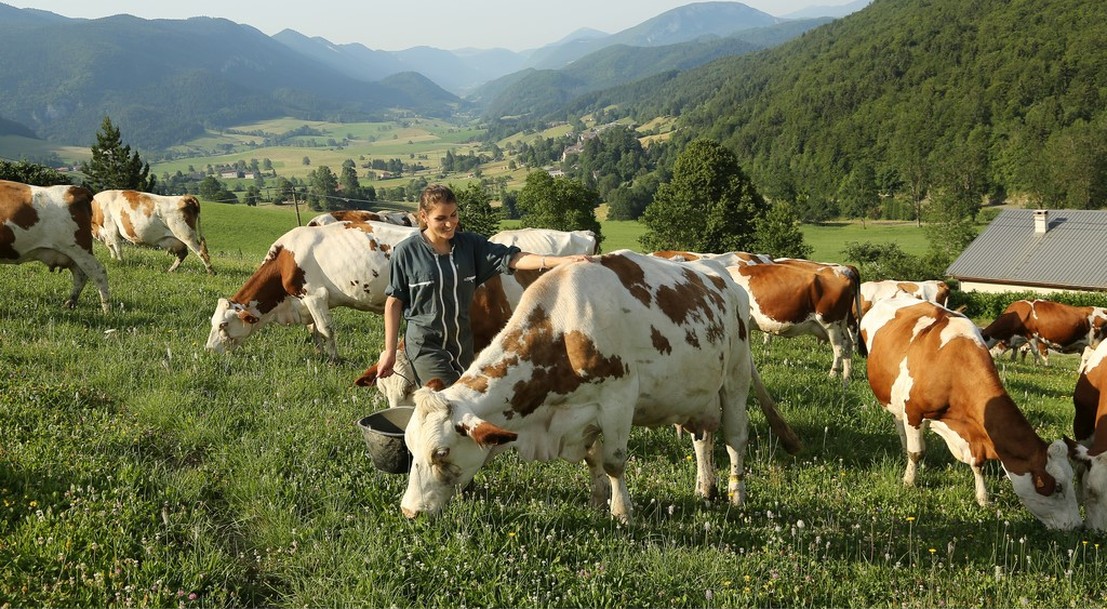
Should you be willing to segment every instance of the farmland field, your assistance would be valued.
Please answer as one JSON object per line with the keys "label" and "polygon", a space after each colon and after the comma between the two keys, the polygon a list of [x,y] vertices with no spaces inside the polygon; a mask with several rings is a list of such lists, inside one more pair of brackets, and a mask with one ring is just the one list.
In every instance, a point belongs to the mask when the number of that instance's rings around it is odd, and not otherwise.
{"label": "farmland field", "polygon": [[[1107,602],[1107,538],[1101,532],[1049,532],[1022,507],[997,464],[985,468],[992,506],[981,509],[973,499],[972,475],[933,434],[917,489],[901,486],[904,460],[890,416],[877,407],[865,380],[864,360],[854,357],[854,381],[846,388],[825,377],[832,358],[828,346],[806,339],[779,339],[766,346],[754,335],[754,355],[767,386],[806,446],[795,458],[783,452],[754,403],[746,465],[749,502],[741,507],[695,500],[691,445],[668,429],[634,430],[627,479],[637,518],[629,527],[587,507],[589,488],[583,464],[523,462],[510,452],[493,460],[439,518],[407,522],[397,508],[407,478],[374,471],[354,421],[384,406],[376,392],[351,385],[382,347],[379,316],[342,309],[335,312],[341,363],[329,364],[313,353],[304,328],[273,326],[261,329],[237,351],[221,356],[203,351],[216,298],[233,294],[258,264],[273,239],[296,223],[292,209],[204,204],[203,226],[218,275],[209,277],[191,254],[175,275],[163,273],[171,258],[162,252],[126,248],[124,262],[111,261],[98,243],[95,252],[108,269],[114,310],[104,315],[88,287],[75,311],[60,308],[70,285],[68,272],[51,274],[41,265],[0,266],[0,606],[29,606],[518,606],[522,607],[951,606],[1104,606]],[[1051,440],[1070,432],[1076,357],[1056,356],[1051,368],[1000,361],[1001,378],[1040,435]],[[604,249],[629,238],[628,227],[618,227]],[[832,240],[866,240],[838,232]]]}

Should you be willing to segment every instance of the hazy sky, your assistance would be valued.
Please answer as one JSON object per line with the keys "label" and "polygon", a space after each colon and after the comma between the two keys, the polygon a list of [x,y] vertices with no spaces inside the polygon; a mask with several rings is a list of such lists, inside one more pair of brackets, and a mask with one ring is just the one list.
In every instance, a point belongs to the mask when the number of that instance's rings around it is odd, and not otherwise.
{"label": "hazy sky", "polygon": [[[183,19],[195,16],[222,17],[241,24],[253,26],[269,36],[287,28],[311,37],[319,36],[336,43],[360,43],[371,49],[395,51],[423,45],[445,49],[502,47],[517,51],[538,47],[555,42],[583,26],[613,34],[671,9],[693,3],[689,0],[374,0],[360,2],[347,0],[198,0],[180,1],[156,0],[3,0],[12,6],[45,10],[68,17],[95,18],[124,13],[147,19]],[[850,0],[744,0],[744,4],[770,14],[780,16],[810,6],[834,6],[847,4]]]}

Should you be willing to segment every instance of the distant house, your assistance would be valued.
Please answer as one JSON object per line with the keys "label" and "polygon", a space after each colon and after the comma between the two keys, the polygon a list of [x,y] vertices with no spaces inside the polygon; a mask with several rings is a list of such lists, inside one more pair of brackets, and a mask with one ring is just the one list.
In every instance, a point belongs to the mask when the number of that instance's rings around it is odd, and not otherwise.
{"label": "distant house", "polygon": [[962,290],[985,292],[1030,291],[1041,293],[1060,291],[1107,291],[1107,211],[1091,210],[1045,210],[1009,209],[1000,213],[989,225],[947,269],[946,274],[960,280]]}
{"label": "distant house", "polygon": [[224,179],[233,179],[241,177],[239,171],[235,169],[231,169],[229,170],[222,170],[220,173],[220,177]]}

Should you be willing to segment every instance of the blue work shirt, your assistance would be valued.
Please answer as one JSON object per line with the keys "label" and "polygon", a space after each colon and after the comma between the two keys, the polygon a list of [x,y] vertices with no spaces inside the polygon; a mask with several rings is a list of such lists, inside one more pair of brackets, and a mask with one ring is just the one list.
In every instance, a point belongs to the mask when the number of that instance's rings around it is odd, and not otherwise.
{"label": "blue work shirt", "polygon": [[[451,379],[444,379],[449,385],[465,370],[474,358],[469,312],[476,287],[499,273],[511,274],[510,261],[521,250],[517,247],[494,243],[479,234],[458,231],[451,241],[451,252],[439,255],[420,233],[401,241],[393,250],[390,263],[390,284],[385,293],[404,302],[403,317],[406,322],[405,349],[417,372],[429,368],[419,358],[435,358],[433,369],[449,369],[456,373]],[[419,378],[420,384],[427,382],[430,378]]]}

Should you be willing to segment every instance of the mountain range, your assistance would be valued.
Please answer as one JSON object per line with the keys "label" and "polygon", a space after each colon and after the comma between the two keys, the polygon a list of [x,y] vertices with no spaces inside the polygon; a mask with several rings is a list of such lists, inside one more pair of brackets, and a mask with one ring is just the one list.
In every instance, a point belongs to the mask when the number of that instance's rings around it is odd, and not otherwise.
{"label": "mountain range", "polygon": [[[723,56],[749,52],[777,44],[828,19],[784,19],[763,13],[738,2],[700,2],[673,9],[615,35],[582,29],[556,43],[524,52],[495,49],[445,50],[422,46],[396,52],[373,50],[359,44],[338,45],[321,38],[310,38],[289,29],[270,37],[250,26],[202,16],[183,20],[145,20],[125,14],[96,19],[71,18],[40,10],[0,7],[0,133],[31,132],[42,138],[63,144],[90,145],[105,114],[140,148],[155,149],[186,141],[206,130],[278,116],[345,121],[376,120],[411,114],[440,117],[502,111],[548,112],[554,105],[528,106],[527,96],[537,72],[557,90],[559,101],[670,69],[685,69]],[[870,0],[858,0],[855,6],[827,8],[824,12],[858,9]]]}

